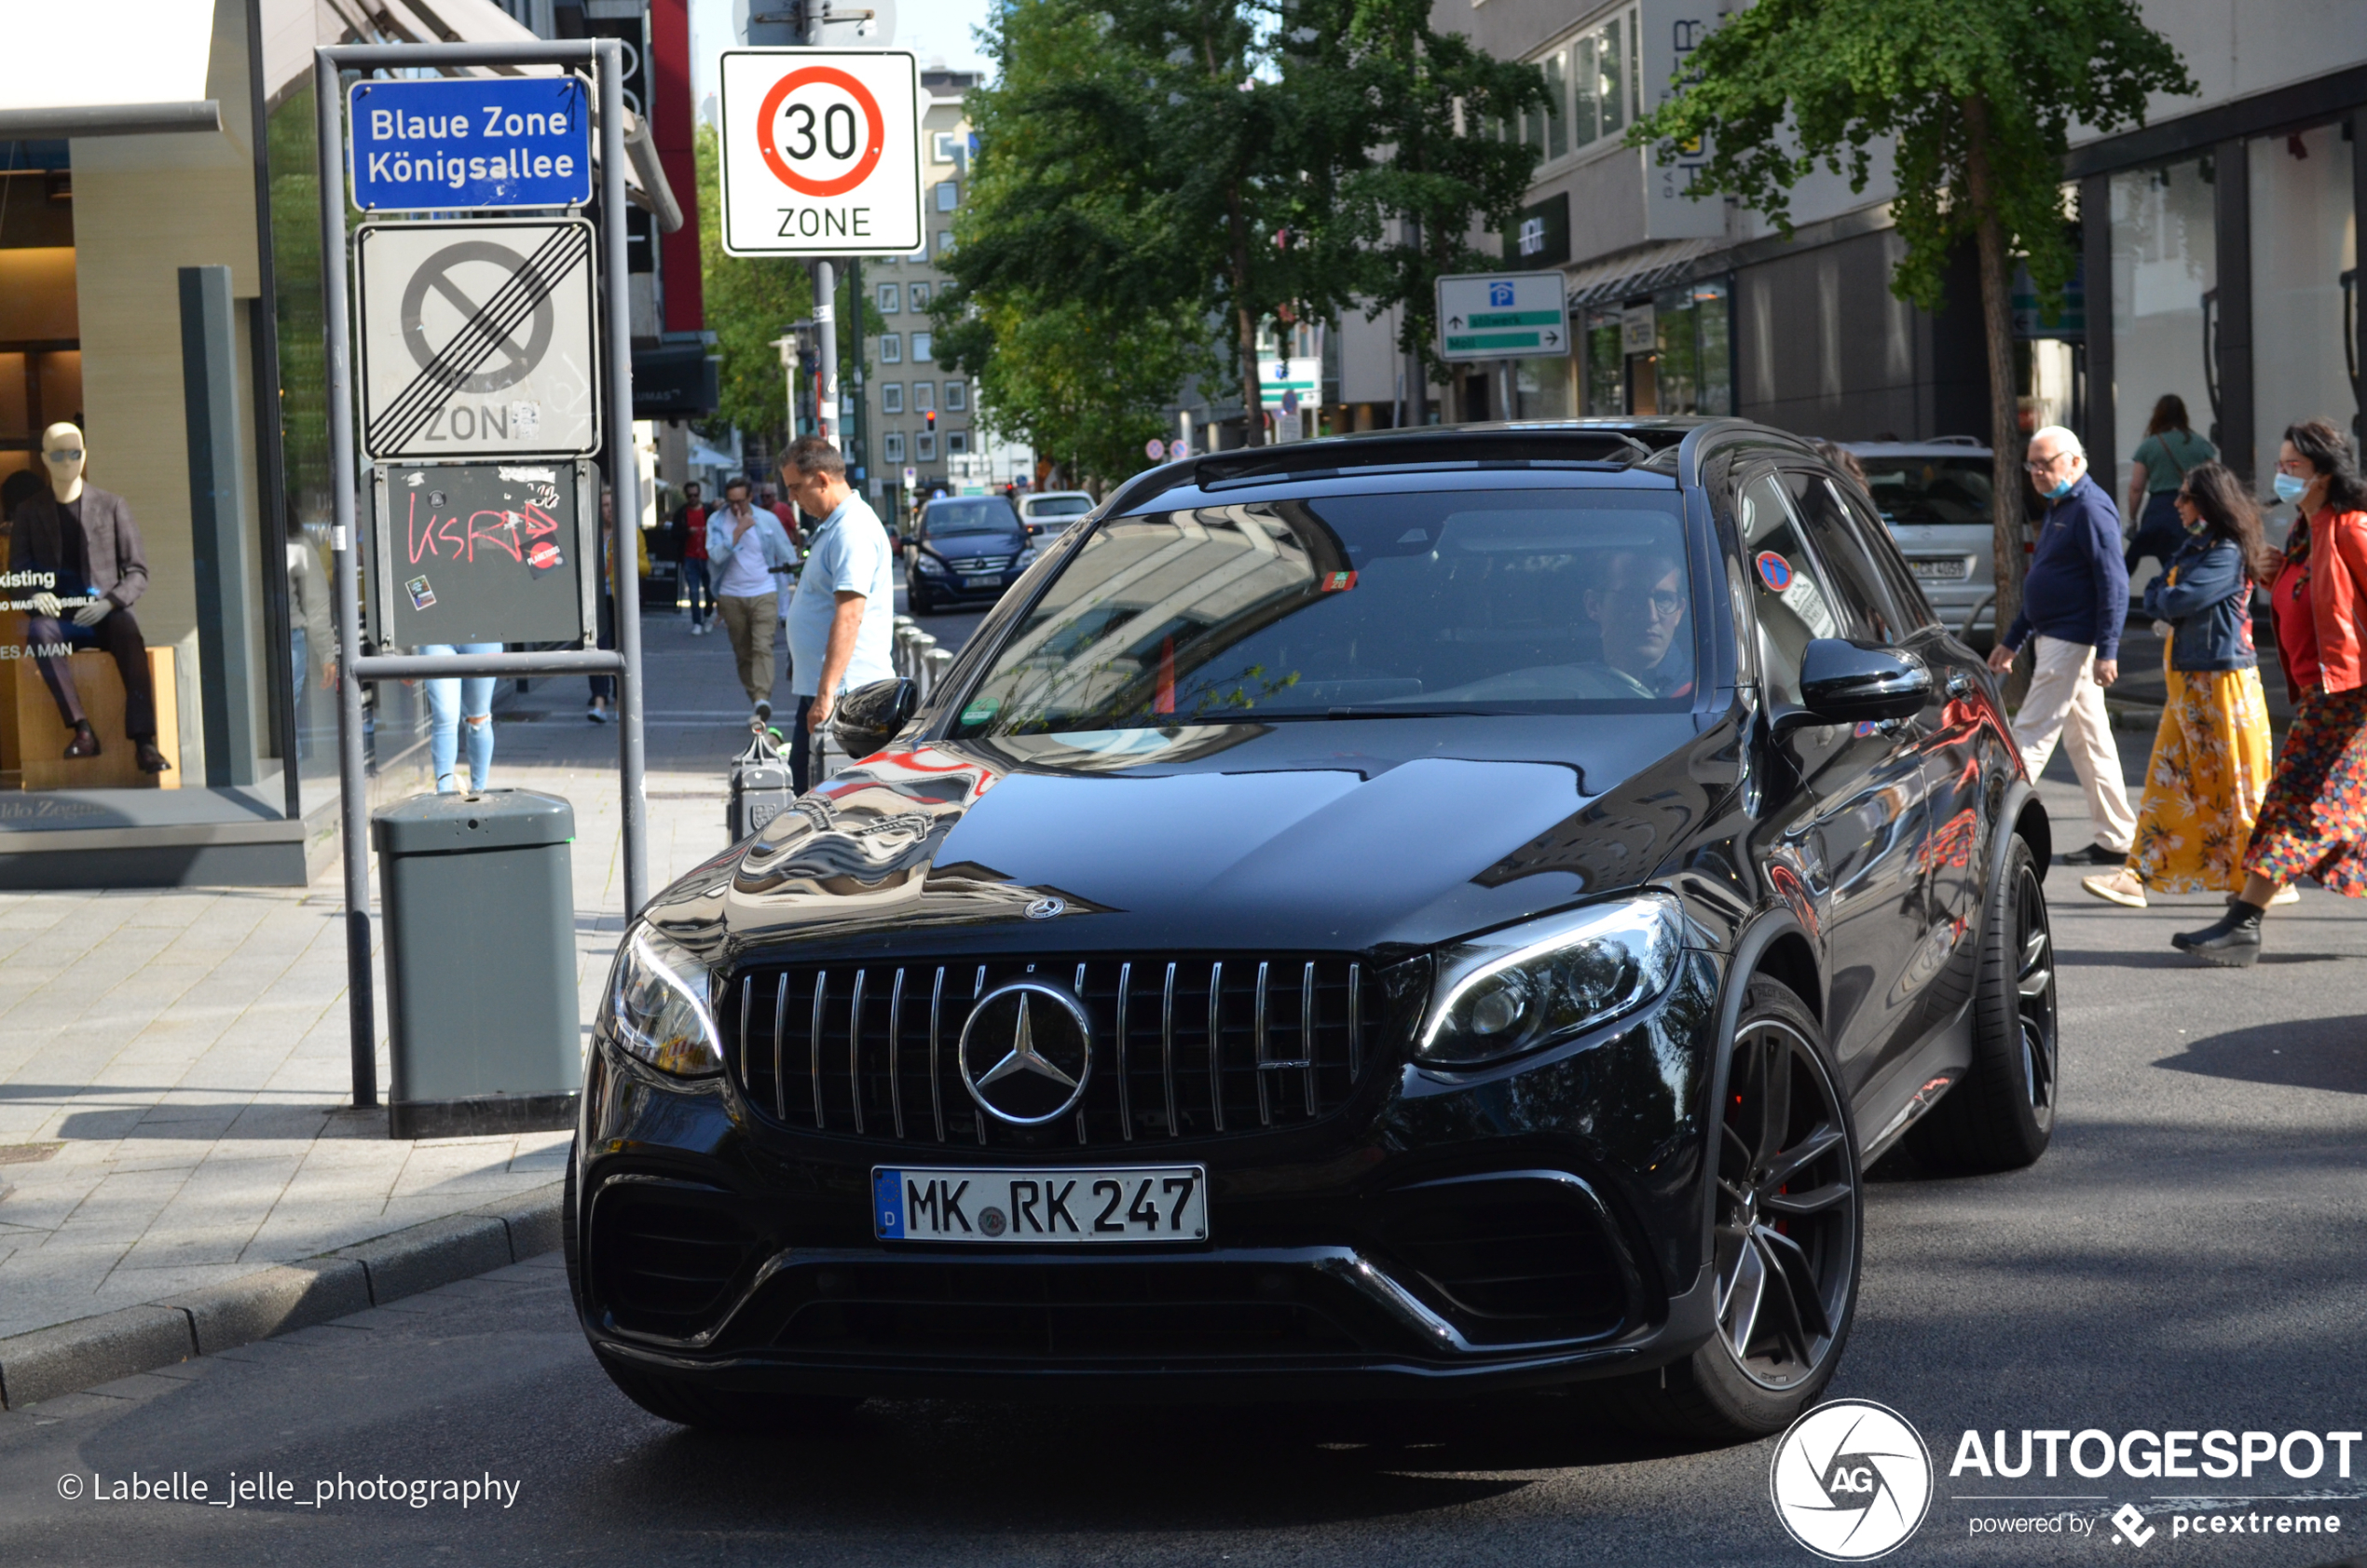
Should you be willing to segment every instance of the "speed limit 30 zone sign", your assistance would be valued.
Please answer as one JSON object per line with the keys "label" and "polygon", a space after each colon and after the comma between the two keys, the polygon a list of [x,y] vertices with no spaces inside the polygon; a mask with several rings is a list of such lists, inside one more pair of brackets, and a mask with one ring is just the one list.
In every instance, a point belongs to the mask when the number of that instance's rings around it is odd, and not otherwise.
{"label": "speed limit 30 zone sign", "polygon": [[876,255],[917,252],[924,243],[920,184],[919,93],[916,57],[905,51],[783,48],[725,51],[720,70],[722,235],[725,250],[732,254]]}

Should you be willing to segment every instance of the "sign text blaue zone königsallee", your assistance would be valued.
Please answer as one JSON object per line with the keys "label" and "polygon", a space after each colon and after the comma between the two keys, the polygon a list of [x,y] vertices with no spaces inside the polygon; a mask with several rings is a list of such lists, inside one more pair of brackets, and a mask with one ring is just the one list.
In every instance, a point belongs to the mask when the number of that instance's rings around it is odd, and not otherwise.
{"label": "sign text blaue zone k\u00f6nigsallee", "polygon": [[350,172],[354,205],[366,212],[431,211],[495,208],[584,206],[592,196],[590,94],[581,77],[560,75],[356,82],[349,95]]}

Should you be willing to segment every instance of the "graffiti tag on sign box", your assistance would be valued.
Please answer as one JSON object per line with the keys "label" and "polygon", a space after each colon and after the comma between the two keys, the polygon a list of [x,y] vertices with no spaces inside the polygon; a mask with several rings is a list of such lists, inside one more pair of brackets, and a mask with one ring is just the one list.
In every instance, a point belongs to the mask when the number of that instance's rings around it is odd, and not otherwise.
{"label": "graffiti tag on sign box", "polygon": [[481,642],[579,642],[585,629],[594,541],[586,523],[581,464],[381,464],[377,470],[375,579],[388,589],[374,594],[374,637],[400,647]]}
{"label": "graffiti tag on sign box", "polygon": [[349,93],[349,170],[354,205],[365,212],[427,211],[527,207],[581,207],[591,200],[590,104],[586,84],[577,76],[357,81]]}

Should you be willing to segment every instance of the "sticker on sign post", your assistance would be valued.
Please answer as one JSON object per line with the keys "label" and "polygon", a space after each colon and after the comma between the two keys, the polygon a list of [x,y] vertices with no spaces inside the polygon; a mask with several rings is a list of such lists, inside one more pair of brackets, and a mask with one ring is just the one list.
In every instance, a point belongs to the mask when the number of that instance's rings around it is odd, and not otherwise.
{"label": "sticker on sign post", "polygon": [[364,225],[355,238],[363,450],[374,458],[590,454],[600,445],[592,225],[581,220]]}
{"label": "sticker on sign post", "polygon": [[919,84],[916,58],[906,51],[785,48],[725,50],[720,62],[722,240],[727,252],[741,255],[877,255],[915,252],[925,244],[920,188]]}

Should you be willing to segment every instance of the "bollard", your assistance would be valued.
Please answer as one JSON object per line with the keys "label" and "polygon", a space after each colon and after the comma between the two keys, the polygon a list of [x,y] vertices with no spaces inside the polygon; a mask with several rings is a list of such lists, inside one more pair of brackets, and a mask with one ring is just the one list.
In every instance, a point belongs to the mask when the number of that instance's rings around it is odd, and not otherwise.
{"label": "bollard", "polygon": [[951,650],[939,647],[934,647],[926,651],[923,698],[924,702],[936,691],[944,675],[951,669],[955,657]]}
{"label": "bollard", "polygon": [[927,661],[928,655],[939,648],[937,639],[929,634],[920,633],[913,643],[910,656],[911,667],[910,676],[915,682],[918,702],[925,703],[933,685],[933,672]]}

